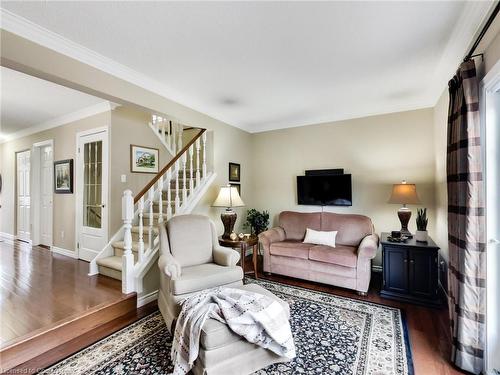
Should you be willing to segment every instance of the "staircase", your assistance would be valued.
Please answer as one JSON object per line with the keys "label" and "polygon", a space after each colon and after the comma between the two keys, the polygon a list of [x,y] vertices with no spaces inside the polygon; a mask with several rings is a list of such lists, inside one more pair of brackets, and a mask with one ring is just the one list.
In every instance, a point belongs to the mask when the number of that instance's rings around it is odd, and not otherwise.
{"label": "staircase", "polygon": [[159,231],[158,226],[176,215],[190,213],[206,191],[215,178],[215,173],[208,170],[207,155],[207,134],[205,129],[198,129],[197,133],[186,145],[182,147],[182,138],[183,130],[158,116],[153,116],[152,121],[149,126],[161,140],[167,150],[174,152],[178,151],[167,165],[134,197],[131,190],[125,190],[122,199],[122,213],[123,225],[111,239],[104,249],[90,262],[90,276],[99,273],[122,281],[122,293],[143,292],[142,281],[147,272],[151,267],[156,265],[159,254]]}

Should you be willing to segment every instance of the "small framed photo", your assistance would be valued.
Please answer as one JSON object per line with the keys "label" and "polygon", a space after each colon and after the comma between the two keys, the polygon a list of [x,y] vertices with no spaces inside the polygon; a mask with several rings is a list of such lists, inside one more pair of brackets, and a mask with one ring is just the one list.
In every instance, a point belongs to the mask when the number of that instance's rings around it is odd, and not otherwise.
{"label": "small framed photo", "polygon": [[159,169],[159,150],[155,148],[152,148],[135,145],[130,145],[130,153],[131,173],[158,173]]}
{"label": "small framed photo", "polygon": [[239,195],[240,195],[241,198],[241,184],[231,183],[230,186],[232,187],[236,187]]}
{"label": "small framed photo", "polygon": [[240,164],[230,162],[229,165],[229,181],[232,182],[240,182],[240,175],[241,169]]}
{"label": "small framed photo", "polygon": [[54,192],[57,194],[73,194],[73,159],[54,161]]}

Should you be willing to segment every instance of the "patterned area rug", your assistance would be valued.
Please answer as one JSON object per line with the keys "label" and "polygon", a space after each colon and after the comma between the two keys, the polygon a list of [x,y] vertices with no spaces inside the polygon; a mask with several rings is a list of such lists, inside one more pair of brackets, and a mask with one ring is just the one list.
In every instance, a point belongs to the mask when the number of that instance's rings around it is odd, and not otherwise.
{"label": "patterned area rug", "polygon": [[[288,302],[291,308],[291,325],[297,348],[297,357],[289,363],[272,365],[256,373],[257,375],[272,374],[349,374],[357,375],[366,374],[374,375],[413,374],[413,366],[405,322],[399,309],[266,281],[247,279],[251,283],[257,283]],[[172,371],[170,352],[172,339],[159,312],[156,312],[45,370],[43,374],[97,374],[166,374]]]}

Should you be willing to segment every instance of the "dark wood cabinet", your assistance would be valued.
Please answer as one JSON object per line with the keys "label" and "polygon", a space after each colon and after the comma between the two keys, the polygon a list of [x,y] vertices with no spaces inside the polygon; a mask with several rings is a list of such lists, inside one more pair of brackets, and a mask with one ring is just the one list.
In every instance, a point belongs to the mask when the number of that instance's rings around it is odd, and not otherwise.
{"label": "dark wood cabinet", "polygon": [[382,233],[381,237],[383,260],[383,285],[380,293],[382,297],[391,299],[437,307],[440,303],[438,291],[438,255],[439,247],[429,238],[428,243],[422,243],[418,242],[414,239],[410,239],[405,243],[396,243],[387,241],[388,233]]}

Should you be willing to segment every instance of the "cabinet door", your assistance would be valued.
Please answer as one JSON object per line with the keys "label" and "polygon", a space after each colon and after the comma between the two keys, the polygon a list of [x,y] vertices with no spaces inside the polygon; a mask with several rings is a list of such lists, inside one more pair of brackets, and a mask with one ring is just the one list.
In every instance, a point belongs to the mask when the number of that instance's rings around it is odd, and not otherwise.
{"label": "cabinet door", "polygon": [[384,281],[384,290],[402,293],[408,293],[408,269],[407,250],[405,249],[394,247],[384,247],[384,263],[383,267]]}
{"label": "cabinet door", "polygon": [[411,294],[418,297],[428,298],[432,298],[436,295],[437,281],[436,283],[437,273],[437,255],[435,251],[421,250],[414,249],[409,252],[409,289]]}

